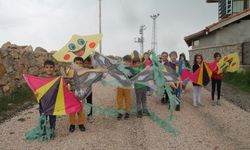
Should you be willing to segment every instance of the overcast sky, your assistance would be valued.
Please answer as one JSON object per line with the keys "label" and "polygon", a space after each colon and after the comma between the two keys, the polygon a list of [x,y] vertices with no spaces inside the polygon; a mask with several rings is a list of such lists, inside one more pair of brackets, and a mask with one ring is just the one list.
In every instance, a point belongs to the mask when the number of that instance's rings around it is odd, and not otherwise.
{"label": "overcast sky", "polygon": [[[202,29],[212,23],[216,22],[218,17],[216,4],[209,4],[204,0],[102,0],[102,13],[103,49],[105,55],[117,55],[122,56],[131,52],[132,50],[140,48],[138,43],[134,43],[134,38],[139,36],[139,29],[140,25],[146,25],[145,36],[145,49],[151,48],[152,28],[152,20],[149,16],[157,13],[161,14],[157,20],[157,35],[159,52],[165,50],[169,52],[175,49],[178,53],[183,52],[188,53],[188,48],[183,39],[186,36]],[[34,47],[40,46],[50,51],[59,49],[63,47],[73,34],[85,35],[98,33],[98,0],[0,0],[0,45],[8,41],[21,45],[31,45]]]}

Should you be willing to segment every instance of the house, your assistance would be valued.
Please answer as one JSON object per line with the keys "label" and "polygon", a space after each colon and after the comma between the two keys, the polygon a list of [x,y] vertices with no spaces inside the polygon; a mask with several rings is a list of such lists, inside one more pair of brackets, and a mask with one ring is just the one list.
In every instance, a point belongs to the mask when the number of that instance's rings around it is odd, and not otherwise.
{"label": "house", "polygon": [[[237,9],[237,11],[233,9],[229,14],[219,15],[218,22],[209,25],[202,30],[190,35],[184,37],[185,42],[191,49],[189,50],[190,60],[193,60],[194,55],[198,53],[203,55],[205,60],[209,61],[213,60],[213,55],[215,52],[219,52],[224,55],[235,52],[239,53],[241,60],[241,65],[250,65],[250,7],[249,9],[250,4],[250,0],[245,1],[249,3],[247,3],[243,0],[236,0],[239,1],[244,1],[242,9]],[[239,4],[237,3],[233,3],[237,1],[229,0],[224,0],[225,2],[231,1],[230,5],[231,4]],[[218,2],[218,0],[207,0],[207,2]],[[222,9],[219,9],[219,14],[222,14]],[[238,8],[238,5],[236,6],[230,6],[233,8]],[[221,3],[223,0],[219,0]],[[223,6],[219,6],[219,8],[221,7]]]}

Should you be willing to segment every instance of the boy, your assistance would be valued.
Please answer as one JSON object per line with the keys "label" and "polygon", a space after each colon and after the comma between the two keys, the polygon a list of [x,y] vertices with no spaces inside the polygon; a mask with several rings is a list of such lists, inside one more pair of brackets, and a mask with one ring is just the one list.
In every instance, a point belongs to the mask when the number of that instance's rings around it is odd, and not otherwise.
{"label": "boy", "polygon": [[[164,67],[168,67],[169,66],[168,57],[168,53],[164,51],[161,53],[161,62]],[[163,104],[168,103],[169,99],[167,92],[168,91],[164,91],[164,94],[162,98],[161,99],[161,103]]]}
{"label": "boy", "polygon": [[[170,56],[170,60],[171,60],[169,63],[169,67],[171,68],[176,72],[178,72],[178,68],[179,64],[177,61],[177,53],[176,51],[172,51],[169,56]],[[180,83],[174,83],[176,84],[176,88],[173,88],[174,94],[175,92],[176,97],[180,99],[181,93],[181,87]],[[180,104],[181,103],[177,104],[175,109],[176,111],[180,111]]]}
{"label": "boy", "polygon": [[[40,75],[40,77],[49,78],[51,78],[56,77],[55,70],[55,63],[51,60],[46,60],[44,63],[44,73]],[[54,134],[55,130],[56,122],[56,116],[52,115],[49,115],[45,117],[50,119],[49,120],[50,127],[52,130],[52,138],[56,137],[55,136],[55,132]],[[43,113],[43,109],[41,103],[39,103],[39,111],[40,115]],[[43,124],[43,122],[40,123]]]}
{"label": "boy", "polygon": [[[137,110],[137,116],[138,118],[142,118],[143,114],[144,113],[149,116],[150,115],[148,111],[146,102],[147,98],[146,96],[147,88],[145,85],[137,83],[135,83],[135,92],[136,96]],[[134,73],[135,74],[136,74],[143,70],[144,68],[144,64],[142,62],[144,61],[141,61],[139,57],[135,57],[133,60],[133,63],[134,65],[132,69]]]}
{"label": "boy", "polygon": [[[86,129],[84,125],[85,121],[84,114],[82,110],[81,111],[77,113],[78,115],[78,124],[80,131],[84,132]],[[75,130],[76,118],[74,117],[76,117],[76,113],[73,113],[69,115],[70,121],[69,133],[70,132],[74,132]],[[83,58],[81,57],[75,57],[74,60],[74,64],[79,65],[77,66],[82,67],[84,62]]]}
{"label": "boy", "polygon": [[[130,106],[130,91],[132,90],[128,89],[127,89],[119,87],[117,89],[117,104],[118,110],[121,110],[123,107],[123,97],[125,100],[125,109],[126,113],[125,114],[124,119],[128,119],[129,118]],[[132,72],[130,65],[131,59],[132,58],[128,55],[127,55],[123,57],[123,60],[127,66],[126,69],[128,69],[130,71],[130,75],[129,78],[131,78]],[[123,114],[119,113],[117,117],[118,121],[119,120],[123,117]]]}
{"label": "boy", "polygon": [[[221,87],[222,75],[221,73],[218,73],[218,66],[215,71],[212,74],[212,88],[211,92],[212,100],[212,104],[214,107],[217,103],[217,105],[221,105],[220,102]],[[221,58],[221,54],[217,52],[214,55],[214,62],[217,63],[219,62]],[[215,90],[217,84],[217,101],[214,100]]]}

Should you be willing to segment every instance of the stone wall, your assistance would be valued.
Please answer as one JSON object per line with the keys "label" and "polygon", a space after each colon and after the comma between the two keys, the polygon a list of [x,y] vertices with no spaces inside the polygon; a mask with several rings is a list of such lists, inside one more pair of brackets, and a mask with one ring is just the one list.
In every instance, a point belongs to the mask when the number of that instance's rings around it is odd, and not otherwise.
{"label": "stone wall", "polygon": [[66,66],[70,64],[56,62],[52,56],[53,52],[48,52],[44,49],[40,47],[38,47],[33,50],[32,46],[19,46],[8,42],[4,44],[3,44],[1,48],[0,49],[0,95],[9,95],[14,89],[22,87],[22,86],[25,82],[22,75],[27,73],[35,75],[39,75],[39,74],[43,73],[43,64],[45,60],[49,59],[53,60],[56,64],[56,71],[58,72],[61,66],[65,67]]}
{"label": "stone wall", "polygon": [[195,53],[196,54],[202,54],[203,57],[205,61],[210,62],[214,60],[213,56],[215,52],[218,52],[222,54],[222,56],[224,56],[228,54],[236,52],[239,53],[241,59],[242,51],[242,44],[235,44],[233,45],[228,45],[212,47],[200,48],[194,49],[189,51],[189,56],[192,64],[193,62]]}

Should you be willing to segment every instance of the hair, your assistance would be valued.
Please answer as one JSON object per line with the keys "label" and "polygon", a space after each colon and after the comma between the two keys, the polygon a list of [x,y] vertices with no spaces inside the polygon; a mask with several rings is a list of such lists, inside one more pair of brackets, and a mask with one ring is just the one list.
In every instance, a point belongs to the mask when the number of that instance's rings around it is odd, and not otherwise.
{"label": "hair", "polygon": [[221,57],[221,54],[219,52],[215,52],[217,53],[214,53],[214,58],[219,57],[217,56]]}
{"label": "hair", "polygon": [[75,57],[73,61],[73,62],[80,61],[84,63],[84,59],[81,57]]}
{"label": "hair", "polygon": [[166,54],[167,55],[169,54],[165,51],[164,50],[161,54],[161,55]]}
{"label": "hair", "polygon": [[201,61],[203,61],[203,56],[200,54],[196,54],[194,57],[194,64],[197,64],[197,60],[196,62],[197,57],[201,56],[199,57],[201,57]]}
{"label": "hair", "polygon": [[126,55],[123,57],[123,61],[130,62],[131,60],[131,56],[130,55]]}
{"label": "hair", "polygon": [[169,56],[174,55],[176,55],[177,58],[177,52],[175,51],[171,51],[173,52],[170,52]]}
{"label": "hair", "polygon": [[44,66],[49,65],[53,66],[54,67],[55,67],[55,63],[51,60],[47,60],[44,62]]}
{"label": "hair", "polygon": [[180,61],[182,56],[183,57],[185,61],[186,59],[186,57],[184,53],[182,53],[179,55],[179,59]]}
{"label": "hair", "polygon": [[89,56],[83,61],[85,62],[88,61],[86,62],[91,62],[91,56]]}

